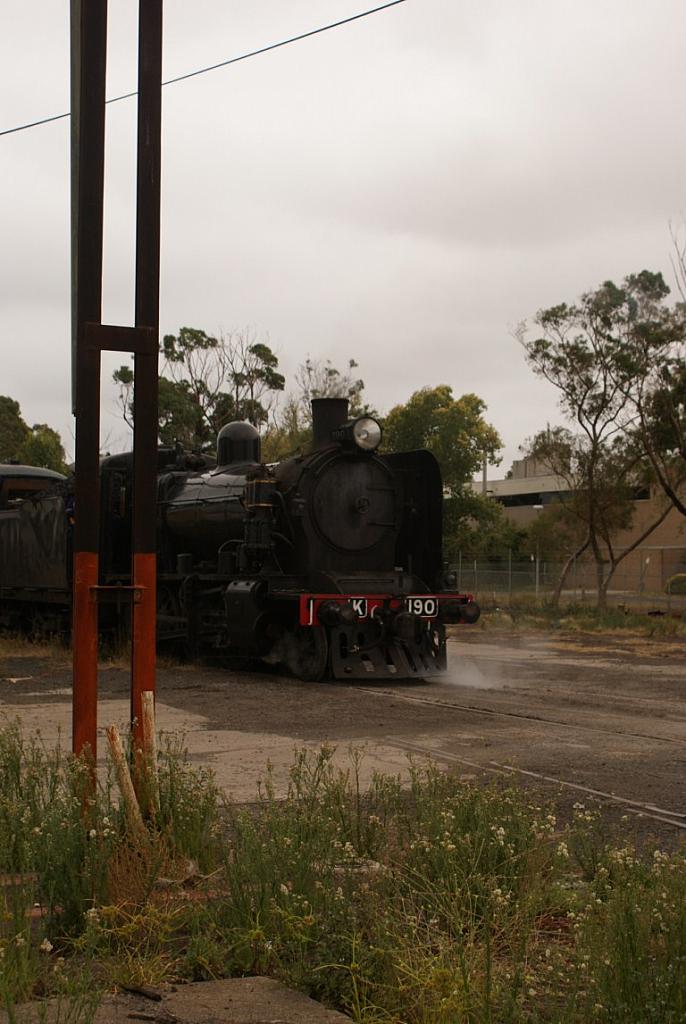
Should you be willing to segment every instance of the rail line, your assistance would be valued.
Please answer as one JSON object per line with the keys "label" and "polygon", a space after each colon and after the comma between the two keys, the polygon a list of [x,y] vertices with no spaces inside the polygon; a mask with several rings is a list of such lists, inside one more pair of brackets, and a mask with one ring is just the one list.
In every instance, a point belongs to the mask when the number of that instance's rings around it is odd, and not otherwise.
{"label": "rail line", "polygon": [[[556,688],[553,690],[547,689],[543,692],[554,694],[555,696],[577,698],[583,697],[598,698],[605,701],[610,696],[618,701],[637,703],[644,705],[656,704],[656,697],[646,697],[630,694],[603,693],[598,691],[565,689]],[[686,703],[675,698],[668,698],[660,701],[660,707],[669,709],[673,708],[679,715],[681,720],[686,721]],[[541,688],[534,686],[517,686],[516,690],[509,690],[510,693],[525,694],[531,694],[542,693]]]}
{"label": "rail line", "polygon": [[683,740],[647,733],[606,729],[600,726],[594,726],[585,724],[565,722],[538,715],[521,712],[499,710],[403,693],[397,691],[367,687],[357,687],[355,692],[363,692],[386,698],[391,698],[480,715],[528,721],[550,725],[571,730],[587,731],[609,735],[651,740],[683,747],[686,746],[686,738]]}
{"label": "rail line", "polygon": [[642,818],[649,818],[686,831],[686,813],[677,812],[650,804],[623,797],[580,784],[535,772],[492,761],[485,764],[465,758],[447,751],[428,747],[405,740],[388,740],[389,744],[401,749],[419,753],[437,760],[442,760],[467,766],[483,772],[487,772],[506,777],[515,774],[533,778],[547,783],[585,793],[604,801],[621,805],[628,812]]}

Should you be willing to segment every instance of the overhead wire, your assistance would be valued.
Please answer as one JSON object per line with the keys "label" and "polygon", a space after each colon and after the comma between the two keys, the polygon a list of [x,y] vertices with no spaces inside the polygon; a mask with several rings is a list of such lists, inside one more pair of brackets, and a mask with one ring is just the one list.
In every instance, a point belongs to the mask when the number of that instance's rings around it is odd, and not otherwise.
{"label": "overhead wire", "polygon": [[[161,83],[163,87],[189,79],[248,59],[345,25],[406,2],[406,0],[390,0],[378,6],[299,34],[202,68],[185,73],[166,80]],[[0,137],[71,117],[71,111],[14,126],[8,129],[0,130]],[[107,105],[137,96],[137,89],[105,100]]]}

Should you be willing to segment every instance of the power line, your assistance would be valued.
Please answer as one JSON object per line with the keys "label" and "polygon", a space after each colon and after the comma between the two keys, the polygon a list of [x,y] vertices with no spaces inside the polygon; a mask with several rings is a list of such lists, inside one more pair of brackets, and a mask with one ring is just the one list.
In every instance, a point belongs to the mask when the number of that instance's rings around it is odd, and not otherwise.
{"label": "power line", "polygon": [[[174,84],[248,59],[302,40],[358,20],[405,2],[405,0],[390,0],[384,4],[337,21],[319,27],[209,66],[198,69],[175,77],[162,82],[162,86]],[[38,126],[71,117],[71,112],[66,112],[0,131],[0,136],[12,134]],[[112,104],[136,96],[137,90],[119,95],[106,100],[106,104]]]}

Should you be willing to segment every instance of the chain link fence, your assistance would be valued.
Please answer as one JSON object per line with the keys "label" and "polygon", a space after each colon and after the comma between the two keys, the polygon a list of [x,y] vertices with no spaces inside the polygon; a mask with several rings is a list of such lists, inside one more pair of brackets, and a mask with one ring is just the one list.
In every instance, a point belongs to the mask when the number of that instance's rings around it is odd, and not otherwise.
{"label": "chain link fence", "polygon": [[[525,559],[513,557],[509,552],[504,558],[488,561],[468,559],[460,555],[450,568],[456,573],[458,591],[473,593],[482,603],[491,601],[500,604],[526,597],[543,602],[549,600],[558,583],[563,563],[530,556]],[[621,563],[612,578],[608,592],[608,604],[623,605],[639,611],[686,611],[686,550],[675,557],[673,549],[654,549],[649,552],[642,551]],[[565,604],[596,604],[597,590],[594,562],[585,559],[574,562],[567,576],[561,597]]]}

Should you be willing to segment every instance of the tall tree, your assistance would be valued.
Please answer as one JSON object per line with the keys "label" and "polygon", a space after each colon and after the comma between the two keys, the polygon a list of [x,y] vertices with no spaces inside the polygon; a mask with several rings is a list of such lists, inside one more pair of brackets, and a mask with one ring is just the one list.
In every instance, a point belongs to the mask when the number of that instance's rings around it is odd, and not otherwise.
{"label": "tall tree", "polygon": [[485,457],[491,464],[498,464],[500,460],[498,455],[502,442],[496,430],[483,417],[486,407],[482,399],[473,394],[466,394],[456,399],[449,385],[440,385],[434,388],[426,387],[414,393],[405,405],[399,405],[390,410],[384,421],[384,447],[392,452],[426,448],[435,455],[441,467],[444,483],[454,496],[462,494],[466,485],[481,469]]}
{"label": "tall tree", "polygon": [[66,454],[59,433],[46,424],[34,424],[22,444],[17,454],[19,461],[28,465],[51,469],[57,472],[67,473]]}
{"label": "tall tree", "polygon": [[665,325],[646,316],[659,299],[661,277],[644,272],[626,278],[621,288],[609,281],[582,296],[574,305],[563,303],[539,312],[533,322],[542,333],[532,340],[527,340],[525,324],[517,331],[531,369],[558,389],[561,408],[577,426],[576,434],[564,429],[538,434],[530,451],[549,464],[556,474],[565,477],[587,531],[577,549],[570,554],[566,569],[589,548],[595,561],[598,607],[606,607],[608,587],[617,567],[626,555],[644,541],[665,518],[670,507],[664,506],[630,547],[618,550],[614,542],[615,533],[627,526],[632,508],[630,490],[638,481],[644,482],[646,469],[632,422],[629,392],[645,370],[628,357],[628,339],[636,332],[657,337]]}
{"label": "tall tree", "polygon": [[[629,543],[619,548],[617,536],[631,527],[635,511],[635,497],[638,490],[650,485],[652,476],[634,437],[620,433],[607,443],[592,450],[585,436],[561,427],[541,431],[529,442],[528,453],[548,466],[552,473],[564,481],[566,488],[565,498],[555,514],[558,538],[564,545],[565,559],[551,598],[552,605],[557,607],[568,575],[574,564],[590,548],[596,565],[596,584],[599,607],[606,607],[608,588],[618,566],[629,554],[640,546],[669,513],[671,506],[664,500],[646,528]],[[553,517],[553,509],[547,511],[548,521]]]}
{"label": "tall tree", "polygon": [[312,398],[333,397],[347,398],[349,402],[349,416],[354,417],[362,415],[376,415],[375,411],[364,401],[364,381],[354,375],[359,366],[353,358],[349,359],[346,371],[341,371],[328,360],[308,359],[296,369],[295,380],[296,387],[279,410],[273,416],[263,436],[263,453],[266,461],[279,461],[307,448],[311,442],[312,428],[311,402]]}
{"label": "tall tree", "polygon": [[278,372],[278,358],[266,342],[257,340],[253,331],[232,333],[228,336],[221,335],[219,346],[225,364],[226,378],[231,384],[231,401],[224,410],[220,400],[214,414],[227,423],[227,412],[231,411],[233,418],[246,419],[256,427],[266,422],[276,394],[285,390],[285,377]]}
{"label": "tall tree", "polygon": [[[682,489],[686,474],[686,301],[671,306],[667,302],[670,291],[661,274],[642,271],[625,279],[619,289],[609,283],[604,286],[612,305],[607,327],[607,356],[613,378],[621,389],[626,403],[626,424],[638,438],[653,470],[657,483],[680,513],[686,516],[686,498]],[[674,234],[675,264],[678,289],[686,300],[686,245]]]}
{"label": "tall tree", "polygon": [[58,472],[66,472],[66,457],[60,435],[52,428],[45,424],[36,424],[29,428],[21,414],[19,403],[7,396],[0,396],[0,462],[15,461],[29,465],[52,469]]}
{"label": "tall tree", "polygon": [[29,435],[29,429],[22,417],[19,403],[8,396],[0,396],[0,462],[6,462],[12,459],[16,459],[22,445]]}
{"label": "tall tree", "polygon": [[354,358],[349,358],[346,371],[341,371],[328,360],[313,359],[309,357],[298,368],[295,375],[296,387],[296,396],[304,422],[311,426],[311,400],[315,398],[333,397],[349,399],[349,416],[355,417],[374,412],[363,400],[364,383],[363,379],[356,377],[354,372],[360,368]]}
{"label": "tall tree", "polygon": [[[159,379],[159,435],[162,443],[171,444],[177,441],[192,449],[206,448],[214,443],[215,436],[224,424],[233,420],[245,419],[257,426],[266,422],[276,394],[284,389],[285,379],[278,371],[278,358],[266,342],[259,339],[252,329],[214,337],[199,329],[182,327],[176,335],[165,335],[161,348],[164,359],[162,374]],[[112,376],[120,389],[120,402],[126,421],[131,425],[133,381],[133,374],[129,366],[121,366]]]}
{"label": "tall tree", "polygon": [[270,463],[279,462],[296,454],[305,451],[311,442],[312,431],[310,425],[304,419],[301,405],[296,397],[291,394],[268,425],[262,436],[262,456],[265,462]]}

